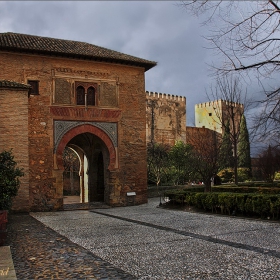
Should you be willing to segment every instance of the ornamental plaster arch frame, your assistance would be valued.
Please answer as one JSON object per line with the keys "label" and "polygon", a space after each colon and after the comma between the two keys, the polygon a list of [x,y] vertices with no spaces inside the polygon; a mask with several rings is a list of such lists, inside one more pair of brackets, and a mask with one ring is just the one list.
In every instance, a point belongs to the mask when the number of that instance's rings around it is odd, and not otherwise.
{"label": "ornamental plaster arch frame", "polygon": [[108,171],[115,171],[118,167],[118,149],[116,143],[112,142],[112,137],[109,137],[107,133],[101,128],[91,123],[77,122],[72,122],[77,124],[72,128],[66,129],[60,138],[55,146],[54,153],[54,163],[55,169],[64,170],[63,163],[63,152],[69,141],[76,136],[85,133],[91,133],[96,136],[100,138],[104,143],[108,149],[110,161],[109,160]]}

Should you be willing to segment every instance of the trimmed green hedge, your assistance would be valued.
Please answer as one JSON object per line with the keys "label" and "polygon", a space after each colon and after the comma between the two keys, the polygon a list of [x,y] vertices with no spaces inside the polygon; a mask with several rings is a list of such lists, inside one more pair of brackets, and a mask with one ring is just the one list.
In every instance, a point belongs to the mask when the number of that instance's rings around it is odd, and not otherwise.
{"label": "trimmed green hedge", "polygon": [[[238,185],[240,187],[278,187],[278,188],[280,187],[280,183],[279,181],[269,182],[256,181],[252,181],[250,182],[240,182]],[[233,184],[232,184],[222,184],[225,186],[237,186]]]}
{"label": "trimmed green hedge", "polygon": [[241,185],[243,186],[229,185],[222,186],[224,185],[220,186],[213,186],[212,189],[213,192],[223,192],[242,193],[250,193],[269,194],[280,194],[280,188],[278,187],[267,187],[261,186],[257,187],[253,186],[247,186]]}
{"label": "trimmed green hedge", "polygon": [[203,192],[204,190],[204,186],[202,185],[196,185],[192,186],[180,185],[176,186],[168,185],[163,185],[159,186],[153,185],[148,185],[148,196],[149,198],[153,197],[157,197],[161,194],[171,191],[171,192],[179,190],[185,190],[197,192]]}
{"label": "trimmed green hedge", "polygon": [[191,187],[183,189],[168,190],[164,192],[164,197],[169,197],[169,199],[175,202],[184,203],[186,196],[187,193],[204,193],[204,186],[193,186],[195,187]]}
{"label": "trimmed green hedge", "polygon": [[251,217],[254,216],[265,218],[269,217],[273,219],[279,219],[280,215],[280,195],[263,194],[245,193],[228,193],[224,192],[220,193],[215,192],[207,193],[197,193],[184,191],[172,192],[166,192],[165,195],[169,197],[173,201],[185,203],[189,206],[193,206],[199,209],[203,209],[205,211],[209,211],[217,213],[232,215],[243,215]]}

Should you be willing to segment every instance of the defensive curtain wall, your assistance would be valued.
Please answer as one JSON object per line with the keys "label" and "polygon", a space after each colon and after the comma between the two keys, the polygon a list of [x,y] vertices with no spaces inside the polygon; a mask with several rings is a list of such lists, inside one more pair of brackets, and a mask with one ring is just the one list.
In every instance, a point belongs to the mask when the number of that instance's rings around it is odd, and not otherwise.
{"label": "defensive curtain wall", "polygon": [[13,208],[17,211],[45,211],[63,209],[63,152],[65,147],[69,147],[78,155],[80,164],[80,202],[101,201],[113,206],[121,206],[141,204],[147,202],[146,130],[146,100],[144,84],[146,71],[155,66],[155,62],[131,56],[86,43],[13,33],[0,33],[0,65],[2,84],[0,91],[1,106],[0,145],[1,150],[12,148],[19,166],[24,168],[25,176],[21,178],[21,184],[18,195],[14,201]]}
{"label": "defensive curtain wall", "polygon": [[182,96],[172,95],[163,93],[153,92],[146,91],[146,143],[152,142],[169,144],[170,146],[174,145],[176,141],[181,141],[186,142],[186,98]]}

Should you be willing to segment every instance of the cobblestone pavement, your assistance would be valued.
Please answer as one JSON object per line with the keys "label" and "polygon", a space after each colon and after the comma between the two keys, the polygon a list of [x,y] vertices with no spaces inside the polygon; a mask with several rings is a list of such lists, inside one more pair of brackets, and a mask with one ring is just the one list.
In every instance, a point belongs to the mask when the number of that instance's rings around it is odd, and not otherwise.
{"label": "cobblestone pavement", "polygon": [[[137,279],[129,274],[103,260],[86,249],[72,242],[65,237],[59,234],[53,230],[45,226],[34,218],[27,214],[15,214],[9,216],[8,229],[8,238],[6,242],[10,246],[17,278],[18,280],[45,279],[118,279]],[[76,212],[72,212],[73,218]]]}
{"label": "cobblestone pavement", "polygon": [[[107,275],[105,279],[166,279],[170,280],[197,279],[280,279],[280,224],[253,220],[248,220],[225,216],[209,215],[156,208],[158,201],[157,197],[140,206],[43,213],[31,213],[31,215],[43,223],[46,227],[30,218],[34,223],[33,227],[41,227],[29,237],[34,230],[30,227],[27,239],[38,241],[37,234],[41,234],[39,245],[30,251],[30,243],[20,251],[21,256],[16,257],[14,249],[23,245],[12,244],[12,252],[15,257],[15,269],[21,270],[23,274],[26,269],[46,271],[47,276],[53,275],[53,279],[86,279],[85,269],[92,269],[89,273],[102,273],[89,279],[100,279],[108,271],[114,274]],[[66,273],[72,270],[76,266],[76,274],[70,274],[65,278]],[[54,272],[62,270],[64,274],[58,278]],[[23,222],[22,230],[26,236],[26,229]]]}

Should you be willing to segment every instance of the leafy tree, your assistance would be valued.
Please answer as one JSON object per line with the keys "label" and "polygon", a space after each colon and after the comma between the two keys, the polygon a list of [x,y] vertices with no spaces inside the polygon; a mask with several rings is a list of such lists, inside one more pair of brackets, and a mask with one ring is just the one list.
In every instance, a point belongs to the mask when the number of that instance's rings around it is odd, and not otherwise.
{"label": "leafy tree", "polygon": [[220,149],[219,154],[218,160],[219,170],[222,170],[228,168],[232,168],[234,165],[233,151],[232,147],[232,143],[230,139],[230,131],[229,122],[227,122],[227,123],[225,126],[224,134],[222,138],[222,141]]}
{"label": "leafy tree", "polygon": [[280,83],[278,78],[280,69],[279,56],[280,41],[279,37],[280,7],[277,1],[271,0],[249,1],[233,1],[191,0],[189,1],[183,1],[183,5],[186,9],[198,16],[203,14],[206,15],[205,25],[211,30],[207,38],[207,45],[221,55],[224,60],[216,59],[213,68],[215,74],[225,75],[229,73],[235,73],[240,75],[246,81],[248,77],[250,82],[256,81],[260,86],[260,91],[264,93],[261,98],[256,99],[257,111],[254,125],[255,133],[260,140],[268,140],[272,143],[273,141],[279,144],[280,134]]}
{"label": "leafy tree", "polygon": [[19,177],[20,177],[24,176],[23,169],[18,169],[20,168],[16,167],[17,163],[14,160],[14,156],[12,155],[12,151],[3,151],[0,155],[0,209],[4,210],[8,210],[11,208],[12,204],[12,198],[16,196],[20,185]]}
{"label": "leafy tree", "polygon": [[166,176],[169,165],[168,153],[169,153],[170,146],[162,143],[156,143],[152,141],[147,146],[147,152],[148,160],[147,158],[148,168],[148,180],[153,182],[156,183],[158,193],[160,196],[160,201],[159,205],[161,205],[161,193],[159,189],[159,186],[162,181]]}
{"label": "leafy tree", "polygon": [[170,149],[169,154],[169,162],[172,168],[173,172],[172,171],[174,185],[182,184],[190,179],[190,177],[192,173],[192,146],[181,141],[179,141],[175,143],[175,145]]}
{"label": "leafy tree", "polygon": [[238,142],[238,166],[240,167],[247,168],[250,170],[251,170],[251,166],[250,147],[249,134],[247,128],[246,119],[243,113],[241,120],[240,127],[240,132]]}
{"label": "leafy tree", "polygon": [[260,154],[258,158],[257,165],[257,166],[261,172],[263,179],[269,182],[272,182],[275,176],[275,174],[280,168],[280,152],[279,148],[275,147],[273,147],[269,145],[269,147]]}
{"label": "leafy tree", "polygon": [[155,183],[158,187],[161,182],[166,175],[166,172],[169,164],[168,157],[168,153],[170,148],[168,144],[156,143],[152,142],[147,145],[147,152],[148,160],[147,158],[148,168],[148,180]]}

